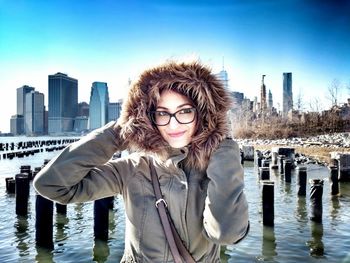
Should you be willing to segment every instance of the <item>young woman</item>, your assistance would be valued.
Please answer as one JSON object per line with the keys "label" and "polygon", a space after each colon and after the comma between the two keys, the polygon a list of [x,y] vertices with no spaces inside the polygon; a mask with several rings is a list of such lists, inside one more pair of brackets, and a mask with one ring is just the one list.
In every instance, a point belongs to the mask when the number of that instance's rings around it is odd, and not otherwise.
{"label": "young woman", "polygon": [[[156,200],[151,179],[151,166],[153,166],[159,180],[162,193],[174,225],[185,246],[196,262],[220,262],[220,244],[235,244],[245,236],[249,227],[247,202],[243,191],[244,185],[243,174],[238,146],[233,140],[228,138],[227,112],[231,104],[230,96],[216,76],[198,62],[188,64],[170,62],[158,67],[145,71],[131,89],[123,107],[121,118],[115,123],[111,123],[93,132],[67,147],[62,153],[51,161],[35,178],[34,185],[38,192],[48,198],[64,204],[68,203],[89,201],[119,194],[123,196],[126,214],[125,249],[122,262],[174,262],[169,248],[155,204]],[[114,153],[125,149],[132,150],[132,154],[116,160],[110,160]]]}

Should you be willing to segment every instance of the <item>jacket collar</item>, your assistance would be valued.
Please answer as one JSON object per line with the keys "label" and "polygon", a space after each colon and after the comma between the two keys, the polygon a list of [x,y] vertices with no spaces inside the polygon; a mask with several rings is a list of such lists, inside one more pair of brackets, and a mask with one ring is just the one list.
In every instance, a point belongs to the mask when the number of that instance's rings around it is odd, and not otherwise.
{"label": "jacket collar", "polygon": [[178,167],[179,163],[185,159],[188,155],[189,151],[188,147],[176,148],[168,147],[167,150],[167,155],[165,156],[154,156],[156,160],[159,165],[164,167],[168,169],[178,169]]}

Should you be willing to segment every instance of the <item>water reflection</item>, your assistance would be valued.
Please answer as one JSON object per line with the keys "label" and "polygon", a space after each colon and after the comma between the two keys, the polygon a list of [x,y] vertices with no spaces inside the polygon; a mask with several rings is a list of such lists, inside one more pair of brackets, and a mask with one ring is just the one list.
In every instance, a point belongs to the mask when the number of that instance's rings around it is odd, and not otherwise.
{"label": "water reflection", "polygon": [[35,258],[36,262],[41,263],[51,263],[56,262],[53,259],[53,251],[49,249],[40,246],[36,246],[36,253]]}
{"label": "water reflection", "polygon": [[340,204],[338,196],[332,196],[331,199],[331,209],[330,213],[332,220],[336,220],[338,216],[340,207]]}
{"label": "water reflection", "polygon": [[28,231],[28,220],[27,216],[17,216],[17,220],[15,224],[15,234],[16,238],[17,246],[16,246],[19,252],[19,256],[21,257],[29,254],[28,253],[29,248],[28,243],[27,244],[29,238]]}
{"label": "water reflection", "polygon": [[93,255],[93,261],[96,262],[100,263],[101,262],[106,262],[110,254],[110,250],[109,247],[108,242],[102,240],[96,239],[94,240]]}
{"label": "water reflection", "polygon": [[262,249],[262,253],[264,260],[270,260],[272,261],[277,254],[276,251],[276,241],[274,229],[273,227],[265,226],[263,226],[263,232]]}
{"label": "water reflection", "polygon": [[66,215],[62,214],[56,214],[56,223],[55,225],[56,229],[56,233],[55,238],[56,242],[60,242],[57,244],[60,246],[64,244],[59,243],[62,241],[68,238],[68,234],[67,229],[68,231],[68,226],[69,220]]}
{"label": "water reflection", "polygon": [[350,201],[350,184],[349,182],[343,183],[345,182],[341,182],[340,184],[339,182],[339,189],[340,195],[341,197],[347,199],[345,200]]}
{"label": "water reflection", "polygon": [[308,220],[307,209],[306,202],[306,198],[303,196],[298,196],[297,201],[296,217],[298,221],[302,223],[302,227]]}
{"label": "water reflection", "polygon": [[317,258],[319,257],[323,257],[324,255],[324,245],[322,240],[323,236],[323,225],[324,224],[311,221],[311,231],[312,239],[307,242],[308,245],[310,250],[310,255]]}
{"label": "water reflection", "polygon": [[284,182],[285,186],[284,185],[284,190],[287,195],[291,195],[291,183],[287,182]]}
{"label": "water reflection", "polygon": [[228,261],[230,258],[230,256],[224,252],[226,252],[226,246],[221,246],[220,255],[221,262],[224,263],[228,262]]}

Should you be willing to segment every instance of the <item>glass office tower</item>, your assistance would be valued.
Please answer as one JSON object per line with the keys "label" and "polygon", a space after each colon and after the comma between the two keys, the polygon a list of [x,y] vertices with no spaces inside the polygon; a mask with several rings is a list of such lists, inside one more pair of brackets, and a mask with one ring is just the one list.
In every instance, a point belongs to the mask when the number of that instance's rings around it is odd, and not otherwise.
{"label": "glass office tower", "polygon": [[49,134],[70,132],[73,131],[74,125],[74,120],[77,114],[78,100],[78,80],[67,76],[67,75],[62,73],[58,73],[53,75],[49,75],[48,82],[49,80],[48,93],[48,130]]}
{"label": "glass office tower", "polygon": [[106,124],[108,120],[108,112],[109,96],[107,83],[103,82],[93,82],[91,89],[90,103],[89,116],[89,129],[92,130],[99,128]]}

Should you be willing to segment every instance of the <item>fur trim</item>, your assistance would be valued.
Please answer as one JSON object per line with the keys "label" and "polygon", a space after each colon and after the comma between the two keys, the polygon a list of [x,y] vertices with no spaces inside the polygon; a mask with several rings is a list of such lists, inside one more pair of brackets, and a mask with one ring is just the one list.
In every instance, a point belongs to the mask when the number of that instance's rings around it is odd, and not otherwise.
{"label": "fur trim", "polygon": [[182,63],[168,62],[168,63],[146,71],[141,75],[139,80],[131,87],[127,98],[123,105],[121,116],[119,122],[122,127],[122,134],[123,138],[133,150],[155,153],[166,158],[169,146],[166,141],[162,138],[156,126],[153,125],[148,116],[148,111],[155,109],[161,93],[164,90],[173,90],[190,98],[197,109],[198,115],[197,123],[198,127],[196,132],[189,147],[189,153],[186,159],[186,165],[201,170],[206,170],[210,156],[222,140],[228,135],[227,111],[231,108],[231,98],[229,92],[223,87],[222,83],[209,69],[198,62],[188,63]]}

